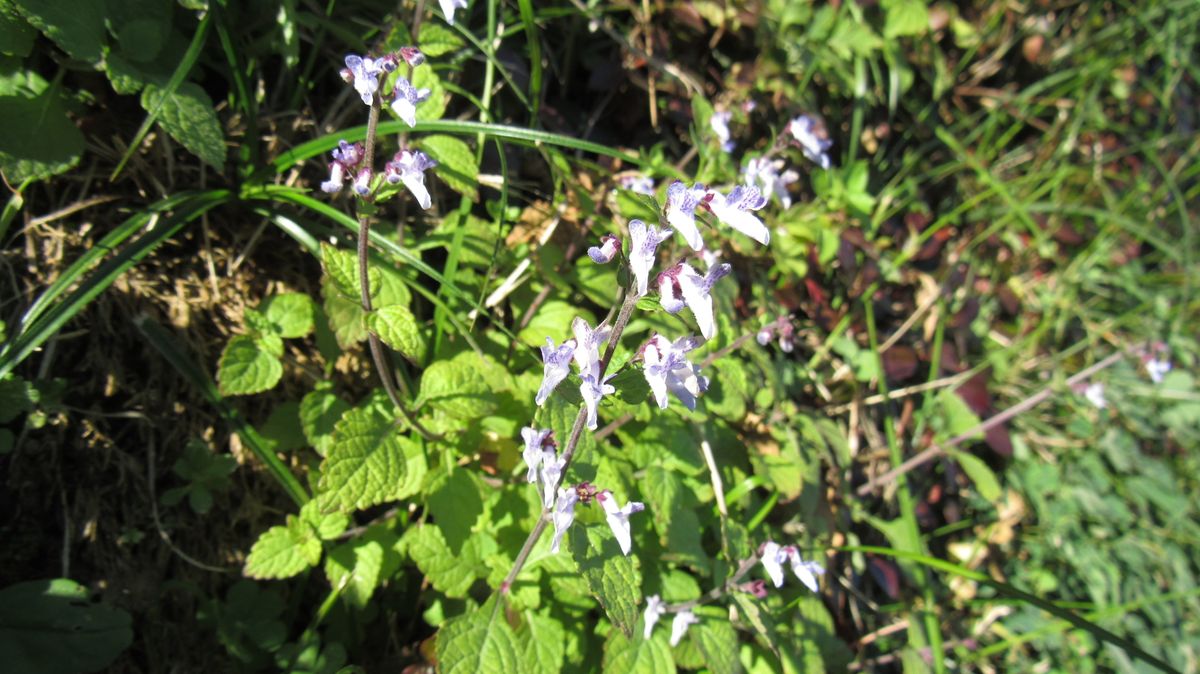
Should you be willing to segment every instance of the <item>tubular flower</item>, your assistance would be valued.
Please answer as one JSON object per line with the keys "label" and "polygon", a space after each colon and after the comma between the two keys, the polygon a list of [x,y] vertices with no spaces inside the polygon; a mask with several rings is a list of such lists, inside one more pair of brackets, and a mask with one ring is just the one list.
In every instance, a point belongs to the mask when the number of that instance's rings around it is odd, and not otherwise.
{"label": "tubular flower", "polygon": [[710,293],[713,284],[732,270],[728,263],[722,263],[710,268],[706,276],[701,276],[687,263],[680,263],[660,274],[657,281],[661,305],[668,313],[676,314],[686,306],[690,308],[705,339],[711,339],[716,333],[716,326],[713,315],[712,299]]}
{"label": "tubular flower", "polygon": [[595,374],[581,372],[580,392],[587,409],[587,428],[594,431],[598,425],[598,405],[603,396],[615,393],[615,388],[607,382],[616,375],[608,375],[603,382],[598,382]]}
{"label": "tubular flower", "polygon": [[629,502],[622,508],[618,507],[614,496],[610,491],[605,490],[598,493],[596,497],[601,504],[606,513],[606,519],[624,555],[628,556],[632,546],[629,518],[631,514],[642,511],[645,507],[643,503],[634,501]]}
{"label": "tubular flower", "polygon": [[766,157],[757,157],[749,160],[743,171],[743,178],[746,184],[757,187],[764,194],[774,194],[784,209],[790,208],[792,201],[787,186],[799,180],[799,174],[793,170],[780,171],[785,166],[785,162],[781,159],[772,160]]}
{"label": "tubular flower", "polygon": [[656,333],[642,348],[642,354],[645,364],[643,372],[647,382],[660,408],[666,409],[668,402],[668,391],[673,394],[690,410],[694,410],[698,396],[707,390],[708,380],[700,374],[699,367],[687,361],[686,353],[696,348],[698,342],[692,337],[682,337],[672,343]]}
{"label": "tubular flower", "polygon": [[321,184],[321,189],[328,193],[334,193],[340,190],[346,177],[356,168],[363,158],[364,148],[361,143],[351,144],[344,140],[339,140],[339,147],[332,151],[333,162],[331,163],[329,179]]}
{"label": "tubular flower", "polygon": [[576,317],[571,324],[576,344],[573,355],[580,376],[590,376],[595,380],[599,378],[600,366],[599,346],[608,339],[611,333],[611,328],[602,322],[594,329],[581,317]]}
{"label": "tubular flower", "polygon": [[699,622],[698,618],[689,610],[684,610],[676,614],[672,622],[672,632],[669,644],[673,647],[677,645],[685,635],[689,626]]}
{"label": "tubular flower", "polygon": [[557,494],[557,498],[554,503],[554,509],[551,516],[554,529],[554,533],[550,550],[551,553],[558,553],[561,539],[574,520],[574,509],[579,497],[574,488],[559,488]]}
{"label": "tubular flower", "polygon": [[647,598],[647,605],[644,614],[644,639],[650,639],[653,628],[664,612],[663,603],[659,595],[652,595]]}
{"label": "tubular flower", "polygon": [[595,246],[589,247],[588,252],[589,257],[597,264],[606,264],[610,262],[620,253],[621,247],[621,240],[612,234],[606,234],[601,237],[601,242],[599,246]]}
{"label": "tubular flower", "polygon": [[715,191],[708,192],[701,203],[716,216],[718,220],[764,245],[769,243],[770,235],[769,231],[762,221],[751,212],[762,208],[768,202],[755,186],[735,186],[727,196]]}
{"label": "tubular flower", "polygon": [[647,226],[642,220],[634,219],[629,222],[629,228],[631,241],[629,266],[637,281],[639,298],[648,292],[649,276],[650,270],[654,265],[657,247],[671,236],[673,232],[670,228],[660,229],[653,225]]}
{"label": "tubular flower", "polygon": [[799,146],[804,156],[815,163],[823,169],[828,169],[831,164],[827,151],[832,146],[832,142],[829,138],[824,122],[817,118],[807,115],[802,115],[791,120],[787,126],[786,130],[792,137],[794,143]]}
{"label": "tubular flower", "polygon": [[344,60],[347,69],[342,71],[344,79],[351,83],[360,96],[365,105],[370,106],[379,86],[378,76],[385,71],[382,61],[351,54],[346,56]]}
{"label": "tubular flower", "polygon": [[399,117],[411,127],[415,126],[416,118],[416,105],[428,99],[431,91],[427,88],[417,89],[404,77],[397,77],[394,90],[393,100],[390,106],[395,113]]}
{"label": "tubular flower", "polygon": [[467,9],[467,0],[439,0],[439,4],[444,14],[448,24],[454,25],[454,14],[457,9]]}
{"label": "tubular flower", "polygon": [[675,181],[668,188],[665,215],[668,224],[675,228],[683,237],[686,243],[694,250],[700,250],[703,246],[703,240],[695,222],[695,209],[699,206],[707,191],[702,184],[687,188],[681,181]]}
{"label": "tubular flower", "polygon": [[569,365],[576,349],[576,342],[571,339],[566,340],[561,346],[556,347],[552,339],[546,337],[547,346],[540,347],[544,363],[544,371],[543,380],[536,397],[535,401],[538,406],[542,406],[551,393],[569,374]]}
{"label": "tubular flower", "polygon": [[783,564],[789,562],[794,574],[806,588],[813,592],[819,592],[817,576],[825,574],[824,568],[816,562],[803,560],[796,546],[781,546],[772,541],[767,541],[762,547],[760,557],[762,563],[775,587],[781,587],[784,579]]}
{"label": "tubular flower", "polygon": [[392,161],[388,162],[385,167],[386,180],[391,184],[403,183],[415,197],[422,209],[428,209],[431,205],[431,197],[425,186],[425,171],[437,166],[437,162],[421,151],[414,151],[404,150],[395,154]]}
{"label": "tubular flower", "polygon": [[542,461],[545,442],[552,434],[552,429],[541,430],[531,427],[526,427],[521,430],[521,435],[524,441],[522,456],[528,467],[527,476],[527,481],[531,483],[535,482],[537,478],[537,470]]}
{"label": "tubular flower", "polygon": [[735,145],[731,138],[730,130],[728,124],[733,114],[727,110],[722,112],[714,112],[710,118],[710,127],[719,141],[724,152],[729,153],[734,149]]}

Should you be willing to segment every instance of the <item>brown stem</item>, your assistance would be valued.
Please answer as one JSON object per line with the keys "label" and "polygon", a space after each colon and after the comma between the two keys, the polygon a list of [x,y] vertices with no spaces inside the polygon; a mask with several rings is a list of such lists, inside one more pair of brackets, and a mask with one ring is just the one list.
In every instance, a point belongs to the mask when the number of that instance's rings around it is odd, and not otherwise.
{"label": "brown stem", "polygon": [[[534,546],[549,522],[553,508],[553,504],[549,507],[544,506],[537,522],[527,538],[510,571],[500,586],[500,593],[507,594],[526,561]],[[601,384],[620,338],[638,301],[637,292],[626,291],[622,305],[613,328],[605,354],[600,363],[598,379]],[[586,405],[581,405],[562,455],[563,467],[556,483],[548,486],[552,494],[556,493],[565,477],[581,437],[586,421]]]}

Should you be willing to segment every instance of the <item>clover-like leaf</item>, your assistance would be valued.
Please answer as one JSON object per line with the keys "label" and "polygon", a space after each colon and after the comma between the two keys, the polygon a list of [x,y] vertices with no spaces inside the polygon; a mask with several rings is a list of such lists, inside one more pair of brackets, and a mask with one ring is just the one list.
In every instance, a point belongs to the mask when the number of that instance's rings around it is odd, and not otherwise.
{"label": "clover-like leaf", "polygon": [[221,393],[225,395],[244,395],[258,393],[273,388],[282,377],[283,367],[278,355],[272,352],[269,344],[263,341],[247,335],[239,335],[232,338],[226,347],[220,359],[217,377]]}

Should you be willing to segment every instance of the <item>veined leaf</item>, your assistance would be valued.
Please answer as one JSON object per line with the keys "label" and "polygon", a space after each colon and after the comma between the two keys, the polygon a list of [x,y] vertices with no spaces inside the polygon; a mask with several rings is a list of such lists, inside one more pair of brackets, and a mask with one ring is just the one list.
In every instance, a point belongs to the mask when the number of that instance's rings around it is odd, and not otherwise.
{"label": "veined leaf", "polygon": [[438,670],[444,674],[510,674],[521,670],[520,646],[512,629],[505,620],[505,611],[498,604],[497,596],[493,595],[490,599],[477,609],[449,621],[438,631],[437,640]]}
{"label": "veined leaf", "polygon": [[615,539],[606,527],[577,524],[570,529],[571,552],[579,571],[586,581],[591,592],[597,599],[614,625],[627,636],[631,636],[638,619],[638,607],[641,602],[641,578],[631,559],[623,555]]}

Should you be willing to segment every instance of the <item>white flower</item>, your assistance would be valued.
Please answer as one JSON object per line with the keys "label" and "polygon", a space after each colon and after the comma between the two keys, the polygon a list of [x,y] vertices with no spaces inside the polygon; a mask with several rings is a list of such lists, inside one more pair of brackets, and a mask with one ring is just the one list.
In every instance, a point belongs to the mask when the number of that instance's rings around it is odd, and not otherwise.
{"label": "white flower", "polygon": [[330,164],[330,175],[328,180],[321,183],[321,189],[327,193],[334,193],[339,191],[344,183],[345,169],[341,162],[335,161]]}
{"label": "white flower", "polygon": [[411,127],[415,126],[416,120],[416,105],[428,99],[431,93],[429,88],[416,89],[405,77],[397,77],[394,92],[394,97],[390,107],[396,114]]}
{"label": "white flower", "polygon": [[385,165],[385,175],[388,182],[394,184],[401,182],[407,187],[417,200],[422,209],[428,209],[431,205],[431,198],[425,186],[425,171],[437,166],[437,162],[421,151],[414,151],[404,150],[396,154],[391,161]]}
{"label": "white flower", "polygon": [[792,571],[802,584],[810,590],[815,593],[819,591],[818,587],[817,576],[825,573],[824,569],[821,565],[814,561],[804,561],[801,557],[797,548],[793,546],[787,546],[788,555],[790,559]]}
{"label": "white flower", "polygon": [[715,191],[708,192],[702,204],[712,212],[720,221],[764,245],[769,243],[770,235],[769,231],[762,221],[749,211],[760,210],[767,202],[756,187],[739,185],[733,188],[727,196]]}
{"label": "white flower", "polygon": [[785,130],[791,134],[795,142],[801,149],[805,157],[816,163],[823,169],[828,169],[831,163],[829,157],[826,153],[833,143],[828,137],[828,132],[823,122],[816,118],[805,114],[791,120]]}
{"label": "white flower", "polygon": [[672,632],[669,644],[673,647],[677,645],[682,639],[690,625],[700,622],[690,610],[684,610],[677,613],[674,618],[672,624]]}
{"label": "white flower", "polygon": [[772,159],[765,157],[757,157],[749,160],[743,171],[743,177],[747,185],[755,186],[764,194],[774,194],[784,209],[789,208],[792,202],[787,186],[799,180],[799,175],[795,170],[779,171],[786,165],[782,159]]}
{"label": "white flower", "polygon": [[714,112],[710,118],[710,127],[720,141],[722,150],[727,153],[733,150],[735,145],[731,139],[731,134],[728,125],[733,113],[726,111],[722,112]]}
{"label": "white flower", "polygon": [[543,503],[546,508],[551,508],[555,501],[555,489],[561,479],[566,463],[565,457],[556,456],[554,449],[543,449],[543,456],[541,460],[541,476],[543,492]]}
{"label": "white flower", "polygon": [[716,326],[713,315],[712,299],[710,293],[713,284],[732,270],[728,263],[723,263],[710,268],[706,276],[701,276],[687,263],[680,263],[660,274],[657,283],[660,295],[660,303],[667,312],[673,314],[677,313],[685,306],[690,308],[705,339],[710,339],[716,334]]}
{"label": "white flower", "polygon": [[522,454],[524,460],[528,466],[527,481],[533,484],[536,480],[537,470],[543,458],[544,442],[552,434],[552,430],[548,429],[540,431],[532,427],[526,427],[521,430],[521,435],[524,441],[524,448]]}
{"label": "white flower", "polygon": [[575,352],[576,344],[574,340],[568,339],[560,346],[556,347],[552,339],[546,337],[547,346],[540,347],[544,363],[544,370],[543,381],[540,387],[535,401],[538,406],[542,406],[552,392],[569,374],[569,364]]}
{"label": "white flower", "polygon": [[667,222],[678,231],[693,250],[700,250],[703,246],[703,240],[695,222],[695,210],[705,195],[706,189],[700,184],[688,189],[681,181],[675,181],[669,187],[667,192],[666,215]]}
{"label": "white flower", "polygon": [[653,628],[664,612],[663,603],[658,595],[652,595],[647,598],[647,605],[644,614],[644,639],[650,639]]}
{"label": "white flower", "polygon": [[628,556],[631,549],[631,535],[629,519],[631,514],[644,510],[644,504],[634,501],[628,502],[624,508],[619,508],[611,491],[605,490],[597,493],[596,498],[601,504],[606,513],[606,519],[624,555]]}
{"label": "white flower", "polygon": [[383,70],[380,63],[374,60],[351,54],[345,57],[344,62],[351,76],[350,80],[364,103],[370,106],[379,85],[378,76]]}
{"label": "white flower", "polygon": [[561,539],[574,520],[574,508],[578,499],[577,491],[572,488],[560,488],[554,506],[554,510],[551,516],[554,527],[554,534],[550,550],[551,554],[558,553]]}
{"label": "white flower", "polygon": [[1103,409],[1107,407],[1104,385],[1098,382],[1093,382],[1084,389],[1084,397],[1094,406],[1099,409]]}
{"label": "white flower", "polygon": [[787,554],[781,546],[772,541],[767,541],[763,546],[760,560],[763,566],[775,587],[778,588],[782,586],[784,581],[784,573],[782,564],[787,558]]}
{"label": "white flower", "polygon": [[372,170],[368,167],[364,167],[358,171],[357,175],[353,183],[353,188],[355,192],[361,196],[367,196],[370,192],[370,185],[373,175]]}
{"label": "white flower", "polygon": [[648,196],[654,196],[654,181],[650,178],[640,174],[627,174],[618,179],[618,184],[624,189]]}
{"label": "white flower", "polygon": [[697,397],[707,390],[708,380],[700,374],[699,367],[689,362],[685,354],[697,347],[697,342],[692,336],[682,337],[672,343],[656,333],[643,347],[642,352],[645,365],[643,374],[660,408],[666,409],[668,402],[668,391],[672,393],[690,410],[695,410]]}
{"label": "white flower", "polygon": [[594,431],[598,425],[597,410],[599,402],[603,396],[615,393],[615,388],[606,382],[613,378],[616,374],[607,376],[602,383],[598,382],[595,375],[581,373],[580,393],[585,403],[587,411],[587,428]]}
{"label": "white flower", "polygon": [[467,0],[439,0],[439,4],[444,14],[448,24],[453,25],[454,23],[454,14],[457,9],[463,9],[467,8]]}
{"label": "white flower", "polygon": [[572,322],[572,329],[576,344],[573,355],[580,377],[590,375],[595,379],[599,379],[600,363],[599,346],[609,339],[611,328],[602,322],[594,329],[581,317],[576,317]]}
{"label": "white flower", "polygon": [[1165,376],[1172,368],[1171,362],[1167,360],[1162,360],[1153,358],[1146,361],[1145,365],[1148,373],[1154,384],[1161,384]]}
{"label": "white flower", "polygon": [[593,246],[589,248],[587,252],[590,258],[597,264],[606,264],[610,262],[620,253],[621,247],[621,240],[612,234],[606,234],[601,237],[600,246]]}
{"label": "white flower", "polygon": [[650,270],[653,266],[656,259],[656,248],[673,234],[673,230],[666,228],[660,229],[653,225],[647,226],[642,220],[634,219],[629,222],[629,227],[631,242],[629,263],[638,285],[638,296],[643,296],[647,293],[648,287]]}

